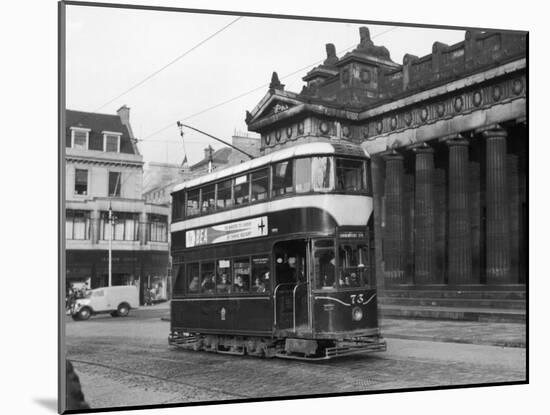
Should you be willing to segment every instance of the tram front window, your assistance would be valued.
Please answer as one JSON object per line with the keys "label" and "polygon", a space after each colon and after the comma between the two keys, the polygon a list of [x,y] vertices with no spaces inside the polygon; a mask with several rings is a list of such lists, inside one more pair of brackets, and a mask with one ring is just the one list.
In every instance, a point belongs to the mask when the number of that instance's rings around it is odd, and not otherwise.
{"label": "tram front window", "polygon": [[329,191],[334,189],[333,159],[330,157],[313,157],[311,160],[312,177],[313,191]]}
{"label": "tram front window", "polygon": [[316,249],[314,256],[315,269],[319,271],[317,273],[316,289],[330,289],[336,287],[335,270],[335,257],[333,249]]}
{"label": "tram front window", "polygon": [[336,172],[337,182],[336,184],[337,190],[354,191],[362,191],[366,190],[365,181],[365,163],[361,160],[359,160],[336,158]]}
{"label": "tram front window", "polygon": [[369,280],[367,258],[367,246],[362,244],[353,244],[341,244],[339,248],[339,264],[340,268],[339,279],[339,285],[343,288],[349,288],[369,285]]}

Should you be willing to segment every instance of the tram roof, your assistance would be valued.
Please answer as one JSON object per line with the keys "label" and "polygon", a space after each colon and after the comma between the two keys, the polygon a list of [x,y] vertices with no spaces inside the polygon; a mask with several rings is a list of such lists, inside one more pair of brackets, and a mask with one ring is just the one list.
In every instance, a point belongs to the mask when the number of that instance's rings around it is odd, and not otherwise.
{"label": "tram roof", "polygon": [[306,143],[282,149],[254,159],[243,162],[237,165],[233,166],[196,178],[181,183],[175,186],[172,193],[178,192],[183,189],[194,187],[203,184],[216,181],[237,174],[283,160],[301,156],[329,154],[338,154],[356,156],[370,156],[360,145],[351,143],[339,143],[317,142],[315,143]]}

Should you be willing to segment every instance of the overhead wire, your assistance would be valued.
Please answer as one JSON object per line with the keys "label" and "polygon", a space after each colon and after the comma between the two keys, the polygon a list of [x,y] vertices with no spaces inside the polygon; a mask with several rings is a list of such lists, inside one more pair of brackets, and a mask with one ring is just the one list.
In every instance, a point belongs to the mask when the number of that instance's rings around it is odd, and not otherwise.
{"label": "overhead wire", "polygon": [[[95,113],[111,103],[144,84],[146,82],[183,58],[193,51],[207,42],[234,24],[238,21],[244,17],[240,16],[235,19],[207,37],[196,44],[195,45],[178,56],[171,61],[161,67],[141,80],[113,98],[109,100],[89,113]],[[83,121],[89,117],[86,114],[74,123],[77,124]]]}
{"label": "overhead wire", "polygon": [[[269,83],[265,83],[261,85],[245,92],[209,107],[192,114],[178,119],[183,120],[188,120],[195,117],[232,102],[257,91],[269,86]],[[286,79],[299,73],[311,67],[324,62],[325,58],[300,68],[290,73],[284,75],[280,77],[281,80]],[[142,142],[155,135],[166,130],[174,125],[174,122],[171,123],[152,133],[138,140]],[[393,27],[371,37],[373,39],[395,30],[400,27]],[[356,47],[357,43],[352,45],[337,52],[339,53],[344,53]]]}

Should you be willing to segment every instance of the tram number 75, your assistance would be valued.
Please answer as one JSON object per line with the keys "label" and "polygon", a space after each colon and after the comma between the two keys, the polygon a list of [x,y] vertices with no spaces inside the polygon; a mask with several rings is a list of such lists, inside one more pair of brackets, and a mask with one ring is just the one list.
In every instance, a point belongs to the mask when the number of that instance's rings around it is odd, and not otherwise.
{"label": "tram number 75", "polygon": [[351,294],[350,296],[351,300],[351,304],[363,304],[365,300],[364,299],[362,292],[361,294]]}

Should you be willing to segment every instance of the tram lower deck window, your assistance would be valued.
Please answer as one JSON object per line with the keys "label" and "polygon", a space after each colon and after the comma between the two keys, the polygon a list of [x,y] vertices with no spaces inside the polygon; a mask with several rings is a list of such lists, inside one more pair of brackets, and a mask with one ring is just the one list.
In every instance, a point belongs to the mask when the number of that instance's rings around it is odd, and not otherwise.
{"label": "tram lower deck window", "polygon": [[216,290],[219,293],[228,293],[232,292],[231,273],[231,259],[219,259],[217,262],[217,267]]}
{"label": "tram lower deck window", "polygon": [[174,297],[178,297],[184,295],[185,293],[186,283],[184,269],[184,265],[177,265],[175,276],[173,294]]}
{"label": "tram lower deck window", "polygon": [[259,293],[268,292],[270,291],[270,273],[269,256],[265,256],[251,257],[252,267],[252,282],[251,291]]}
{"label": "tram lower deck window", "polygon": [[187,265],[187,271],[188,293],[198,293],[200,288],[199,273],[199,263],[191,263]]}
{"label": "tram lower deck window", "polygon": [[215,262],[203,262],[201,265],[201,293],[212,294],[215,292],[216,285],[215,278]]}
{"label": "tram lower deck window", "polygon": [[249,258],[240,258],[234,260],[233,271],[234,278],[234,282],[233,286],[235,292],[248,292],[250,287],[250,263]]}

